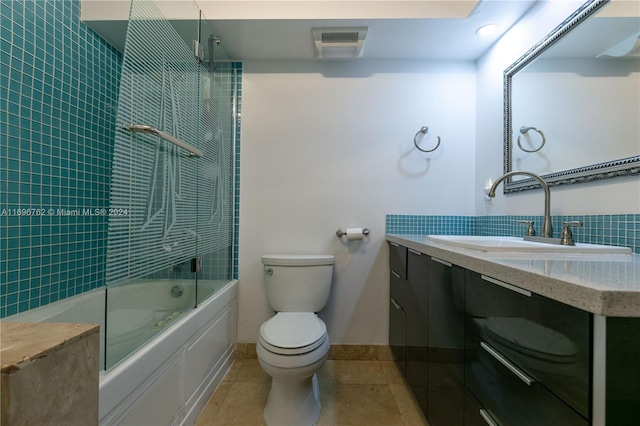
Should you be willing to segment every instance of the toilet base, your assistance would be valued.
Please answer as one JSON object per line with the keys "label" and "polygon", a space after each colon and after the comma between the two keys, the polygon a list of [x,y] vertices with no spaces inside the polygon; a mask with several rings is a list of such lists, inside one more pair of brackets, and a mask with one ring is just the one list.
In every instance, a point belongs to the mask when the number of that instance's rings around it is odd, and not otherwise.
{"label": "toilet base", "polygon": [[319,389],[317,376],[314,373],[313,376],[301,379],[297,378],[287,377],[273,378],[271,388],[264,411],[264,418],[267,425],[280,426],[313,426],[319,419],[321,406],[319,396]]}

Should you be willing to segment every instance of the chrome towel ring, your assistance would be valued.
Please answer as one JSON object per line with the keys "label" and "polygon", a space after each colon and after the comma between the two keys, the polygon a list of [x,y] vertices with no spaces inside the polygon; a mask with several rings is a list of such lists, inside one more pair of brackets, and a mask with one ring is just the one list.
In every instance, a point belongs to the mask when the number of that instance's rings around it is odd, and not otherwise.
{"label": "chrome towel ring", "polygon": [[[520,130],[521,135],[518,136],[517,141],[518,146],[524,151],[529,153],[533,153],[538,151],[542,149],[546,142],[546,137],[544,133],[544,132],[539,129],[534,127],[530,127],[522,126]],[[532,130],[540,134],[542,138],[542,142],[540,146],[536,149],[530,150],[524,148],[521,143],[521,139],[522,135],[524,135],[530,130]]]}
{"label": "chrome towel ring", "polygon": [[420,148],[418,139],[421,133],[424,137],[428,132],[428,127],[424,126],[415,134],[414,139],[414,144],[417,149],[423,152],[432,152],[436,150],[439,146],[441,142],[441,140],[440,136],[437,136],[437,141],[438,141],[436,145],[433,149],[427,150]]}

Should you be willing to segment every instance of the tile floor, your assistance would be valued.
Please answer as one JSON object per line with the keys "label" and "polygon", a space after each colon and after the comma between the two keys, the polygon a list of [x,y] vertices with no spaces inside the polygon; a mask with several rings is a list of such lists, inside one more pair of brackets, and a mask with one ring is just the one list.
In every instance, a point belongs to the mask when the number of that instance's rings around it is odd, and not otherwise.
{"label": "tile floor", "polygon": [[[318,374],[322,408],[318,426],[333,425],[337,426],[354,425],[379,426],[406,425],[415,426],[428,425],[414,397],[400,372],[393,361],[357,361],[327,360]],[[270,377],[263,372],[256,359],[237,359],[197,420],[195,426],[254,426],[265,425],[262,412],[270,386]]]}

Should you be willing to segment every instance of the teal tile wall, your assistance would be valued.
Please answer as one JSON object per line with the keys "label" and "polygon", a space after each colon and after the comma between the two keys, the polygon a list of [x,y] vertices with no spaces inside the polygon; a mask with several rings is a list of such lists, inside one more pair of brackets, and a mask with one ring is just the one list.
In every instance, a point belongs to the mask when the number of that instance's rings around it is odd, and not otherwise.
{"label": "teal tile wall", "polygon": [[235,132],[234,173],[234,196],[233,216],[233,243],[232,247],[234,251],[232,255],[231,274],[231,278],[238,279],[238,258],[239,236],[240,195],[240,164],[241,122],[242,100],[242,84],[243,80],[242,76],[243,66],[243,62],[230,61],[228,62],[218,62],[215,67],[222,71],[235,71],[236,83],[236,103]]}
{"label": "teal tile wall", "polygon": [[0,294],[0,317],[23,311],[99,287],[104,285],[105,254],[107,234],[107,218],[99,209],[108,208],[114,123],[121,58],[120,54],[81,22],[79,1],[41,0],[0,0]]}
{"label": "teal tile wall", "polygon": [[[226,279],[230,278],[238,279],[238,262],[237,253],[239,229],[239,199],[240,159],[240,122],[241,112],[242,62],[228,61],[230,62],[216,62],[215,66],[216,72],[228,74],[230,79],[235,72],[237,88],[236,101],[236,132],[234,160],[234,186],[235,190],[233,212],[233,246],[221,249],[204,256],[203,261],[203,268],[197,279],[210,280]],[[164,270],[153,274],[150,278],[167,279],[192,279],[193,275],[190,271],[189,261],[175,266],[169,270]],[[222,112],[224,117],[231,116],[231,110]],[[231,101],[221,108],[231,108]],[[229,123],[229,132],[233,131],[233,123]],[[235,248],[235,253],[229,252]]]}
{"label": "teal tile wall", "polygon": [[412,215],[386,215],[386,232],[397,234],[412,234],[425,235],[429,234],[438,235],[474,235],[474,216],[434,216]]}
{"label": "teal tile wall", "polygon": [[[520,220],[532,220],[538,233],[543,220],[543,216],[422,216],[400,215],[386,215],[386,232],[396,234],[492,235],[509,236],[524,236],[524,226],[516,222]],[[622,214],[618,215],[587,215],[553,216],[554,235],[559,236],[564,221],[582,221],[583,227],[573,228],[574,240],[578,242],[630,247],[636,253],[640,253],[640,214]]]}
{"label": "teal tile wall", "polygon": [[[559,236],[562,229],[562,221],[579,221],[583,223],[583,227],[573,227],[572,232],[576,242],[630,247],[636,253],[640,253],[640,214],[622,214],[618,215],[587,215],[553,216],[553,227],[555,236]],[[543,216],[485,216],[476,218],[476,235],[499,235],[518,236],[523,235],[523,225],[518,224],[517,220],[533,220],[535,229],[539,233],[543,220]]]}

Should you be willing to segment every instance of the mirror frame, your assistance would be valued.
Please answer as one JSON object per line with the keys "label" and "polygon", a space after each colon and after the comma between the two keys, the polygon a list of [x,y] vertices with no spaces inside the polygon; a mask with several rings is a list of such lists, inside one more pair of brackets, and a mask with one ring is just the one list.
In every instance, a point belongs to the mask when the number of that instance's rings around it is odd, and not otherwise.
{"label": "mirror frame", "polygon": [[[511,120],[512,106],[511,102],[512,80],[513,76],[533,61],[575,27],[607,4],[611,0],[589,0],[539,42],[505,70],[503,79],[504,89],[503,95],[504,119],[504,174],[512,171],[512,155],[513,140]],[[620,159],[547,174],[540,176],[551,186],[598,181],[604,179],[636,175],[640,174],[640,155]],[[518,192],[531,189],[540,188],[540,184],[535,180],[530,178],[514,181],[511,177],[504,181],[504,193]]]}

